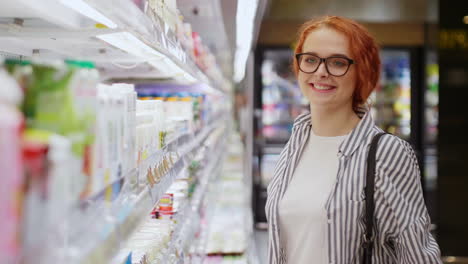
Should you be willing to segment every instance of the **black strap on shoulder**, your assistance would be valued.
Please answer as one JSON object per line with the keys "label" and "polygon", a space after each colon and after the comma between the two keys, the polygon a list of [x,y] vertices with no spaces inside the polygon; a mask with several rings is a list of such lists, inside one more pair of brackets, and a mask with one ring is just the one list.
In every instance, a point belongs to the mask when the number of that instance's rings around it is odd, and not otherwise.
{"label": "black strap on shoulder", "polygon": [[366,201],[366,213],[365,217],[366,230],[364,235],[364,239],[363,246],[365,248],[364,252],[364,256],[363,263],[367,264],[371,264],[372,252],[372,247],[374,239],[373,231],[374,219],[374,211],[375,207],[374,200],[374,185],[375,181],[376,159],[376,155],[378,143],[381,137],[387,133],[380,133],[375,135],[371,143],[368,155],[367,164],[366,185],[365,189]]}

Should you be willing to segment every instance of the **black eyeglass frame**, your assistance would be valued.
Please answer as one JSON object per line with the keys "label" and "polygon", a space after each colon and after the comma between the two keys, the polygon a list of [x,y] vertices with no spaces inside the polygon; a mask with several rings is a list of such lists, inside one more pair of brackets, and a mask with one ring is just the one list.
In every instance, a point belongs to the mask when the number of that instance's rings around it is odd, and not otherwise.
{"label": "black eyeglass frame", "polygon": [[[308,53],[297,53],[296,55],[295,53],[296,62],[300,71],[310,74],[311,73],[315,73],[323,62],[328,73],[329,74],[336,77],[340,77],[345,75],[349,70],[350,66],[353,64],[355,64],[355,61],[349,58],[342,56],[331,56],[326,58],[322,58],[314,54]],[[337,75],[330,73],[327,63],[325,63],[327,59],[331,59],[329,58],[339,58],[347,60],[349,64],[346,70],[343,74],[339,75]],[[319,58],[320,61],[317,67],[314,71],[308,72],[305,71],[301,69],[300,64],[300,57],[303,55],[310,55]]]}

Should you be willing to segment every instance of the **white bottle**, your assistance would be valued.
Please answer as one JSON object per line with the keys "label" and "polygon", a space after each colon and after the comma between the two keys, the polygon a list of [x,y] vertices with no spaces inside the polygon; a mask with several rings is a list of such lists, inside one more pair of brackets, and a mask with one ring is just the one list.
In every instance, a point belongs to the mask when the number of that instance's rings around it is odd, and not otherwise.
{"label": "white bottle", "polygon": [[21,144],[23,117],[16,107],[22,101],[23,95],[21,89],[13,78],[2,68],[0,68],[0,169],[1,173],[0,182],[0,217],[1,221],[0,230],[0,262],[5,263],[15,263],[20,253],[20,243],[19,239],[20,229],[20,211],[18,206],[21,195],[24,174],[23,170]]}

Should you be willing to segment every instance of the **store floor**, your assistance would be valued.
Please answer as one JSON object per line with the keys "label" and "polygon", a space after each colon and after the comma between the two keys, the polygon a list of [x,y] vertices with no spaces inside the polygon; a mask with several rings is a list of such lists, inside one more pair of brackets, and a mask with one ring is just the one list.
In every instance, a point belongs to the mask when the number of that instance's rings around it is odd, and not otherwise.
{"label": "store floor", "polygon": [[268,234],[267,230],[255,230],[255,240],[257,252],[259,259],[260,264],[266,264],[267,262],[267,254],[268,238]]}
{"label": "store floor", "polygon": [[[260,230],[256,229],[254,234],[255,238],[255,244],[259,261],[260,264],[266,264],[267,262],[267,256],[268,238],[268,234],[267,230]],[[466,262],[452,262],[455,264],[460,263],[468,263],[468,259]],[[449,262],[445,262],[443,263],[447,263]]]}

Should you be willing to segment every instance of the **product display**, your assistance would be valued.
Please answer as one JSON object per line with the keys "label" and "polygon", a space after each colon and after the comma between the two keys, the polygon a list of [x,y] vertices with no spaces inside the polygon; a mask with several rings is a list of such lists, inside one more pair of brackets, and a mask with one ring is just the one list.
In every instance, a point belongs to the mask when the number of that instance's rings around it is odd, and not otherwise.
{"label": "product display", "polygon": [[262,133],[268,142],[278,143],[285,143],[290,136],[294,119],[300,114],[308,110],[308,103],[302,95],[296,81],[294,76],[289,67],[292,56],[292,51],[284,49],[280,50],[267,50],[263,52],[264,56],[261,69],[262,79]]}
{"label": "product display", "polygon": [[[195,235],[196,230],[199,224],[198,220],[206,209],[203,205],[211,206],[211,202],[207,199],[206,184],[212,184],[219,172],[216,168],[219,168],[219,164],[222,150],[225,146],[225,142],[222,138],[222,135],[227,132],[224,128],[219,128],[212,133],[193,157],[187,168],[180,171],[175,180],[166,192],[159,200],[156,206],[151,213],[146,218],[146,222],[140,227],[138,232],[132,237],[127,245],[121,251],[118,255],[116,261],[125,258],[134,263],[175,263],[182,259],[189,261],[188,244]],[[140,234],[162,234],[155,237],[149,235],[143,236]]]}
{"label": "product display", "polygon": [[425,102],[426,106],[425,108],[426,126],[426,141],[429,146],[434,147],[437,139],[438,134],[439,112],[438,108],[439,102],[439,67],[437,63],[437,58],[434,52],[429,54],[427,60],[428,60],[428,64],[426,68],[427,80],[427,86]]}
{"label": "product display", "polygon": [[[12,259],[22,255],[26,263],[36,258],[40,263],[59,258],[67,259],[73,246],[78,247],[87,240],[97,240],[96,245],[114,236],[117,226],[121,232],[130,234],[137,219],[126,211],[143,212],[142,203],[148,204],[162,195],[161,191],[170,186],[154,213],[154,217],[160,220],[170,220],[179,214],[180,203],[187,197],[191,177],[182,176],[194,167],[184,165],[195,152],[196,148],[219,124],[225,107],[205,106],[203,98],[208,98],[189,89],[185,93],[145,96],[138,96],[133,85],[120,83],[110,85],[98,84],[99,75],[90,62],[47,62],[6,61],[2,75],[5,83],[15,93],[2,99],[2,108],[6,114],[2,130],[11,132],[2,134],[2,149],[22,150],[16,155],[2,158],[2,162],[14,159],[1,166],[12,171],[10,177],[2,180],[2,185],[17,186],[1,200],[9,223],[8,235],[2,243],[2,254]],[[104,217],[108,213],[98,206],[77,207],[87,201],[108,201],[119,207],[117,219],[95,225],[92,221],[98,214]],[[72,231],[70,225],[98,231],[99,237]],[[126,201],[126,195],[144,195],[144,186],[150,186],[147,202],[134,198]],[[82,250],[83,257],[100,252],[90,246]],[[66,240],[71,248],[52,252],[53,248],[63,245]],[[218,105],[220,97],[210,98],[205,101]],[[14,201],[8,200],[15,196],[24,198]],[[54,237],[46,243],[42,242],[50,235]],[[142,240],[137,233],[135,240]],[[37,224],[45,227],[37,230]]]}
{"label": "product display", "polygon": [[212,102],[214,102],[222,99],[220,96],[203,94],[203,89],[198,85],[193,85],[189,86],[190,92],[187,92],[188,86],[161,84],[148,84],[146,85],[137,85],[136,89],[140,100],[157,100],[162,102],[163,107],[166,118],[173,124],[178,124],[178,128],[172,132],[180,133],[184,133],[188,131],[198,131],[202,126],[207,124],[211,120],[217,117],[214,114],[219,112],[223,106]]}
{"label": "product display", "polygon": [[[226,237],[218,253],[228,258],[231,250],[237,259],[246,258],[247,244],[250,240],[248,197],[239,197],[235,208],[227,209],[230,200],[219,191],[235,195],[248,196],[250,191],[249,179],[241,179],[242,173],[226,166],[241,167],[239,162],[232,166],[232,145],[242,145],[232,126],[232,81],[223,77],[224,67],[218,65],[213,51],[218,51],[204,42],[201,36],[179,11],[177,1],[144,0],[48,1],[39,5],[21,0],[2,4],[2,9],[14,10],[15,24],[9,32],[15,37],[5,39],[0,48],[0,187],[0,217],[2,221],[0,243],[0,264],[58,263],[80,264],[85,263],[141,264],[168,263],[202,263],[211,259],[208,250],[222,229],[210,234],[205,227],[222,228],[217,217],[225,219],[230,210],[241,210],[234,223],[220,222],[238,227]],[[2,26],[13,26],[9,17],[2,17]],[[236,178],[236,183],[223,183],[227,177]],[[226,243],[232,238],[237,238],[238,245]]]}
{"label": "product display", "polygon": [[410,55],[409,51],[401,50],[384,50],[381,52],[382,64],[382,72],[379,86],[370,98],[372,107],[372,113],[377,125],[386,131],[407,140],[410,140],[411,130],[411,85],[410,62]]}
{"label": "product display", "polygon": [[[439,66],[437,62],[437,56],[435,51],[428,51],[426,58],[427,63],[426,70],[426,77],[427,75],[426,84],[427,88],[425,96],[425,116],[424,143],[425,147],[424,168],[423,175],[427,200],[432,201],[437,200],[437,196],[438,168],[439,159],[437,141],[439,134]],[[429,203],[432,220],[438,217],[433,212],[437,212],[437,209],[431,209],[437,207],[434,202]]]}
{"label": "product display", "polygon": [[250,205],[251,201],[251,184],[247,178],[243,175],[242,168],[242,161],[243,151],[240,144],[231,144],[240,141],[239,135],[233,135],[230,139],[226,160],[216,183],[210,192],[212,199],[209,198],[208,208],[206,210],[195,244],[191,246],[192,263],[256,263],[254,259],[256,255],[249,252],[249,246],[252,242],[253,238],[253,224],[252,213]]}
{"label": "product display", "polygon": [[[158,0],[138,1],[145,2],[138,5],[152,21],[154,26],[161,32],[165,32],[165,36],[157,36],[162,46],[170,51],[172,55],[178,58],[182,61],[193,61],[196,66],[209,78],[215,83],[221,87],[215,89],[225,90],[222,86],[225,86],[227,82],[222,75],[215,58],[208,47],[204,44],[199,33],[193,31],[190,23],[185,22],[177,6],[177,1]],[[170,63],[170,68],[179,67]]]}
{"label": "product display", "polygon": [[0,229],[2,236],[0,236],[0,259],[5,260],[6,263],[12,263],[19,255],[21,250],[20,233],[20,229],[21,209],[18,205],[21,201],[20,195],[22,191],[24,169],[22,165],[22,152],[18,147],[21,143],[21,139],[23,131],[24,118],[17,108],[22,100],[22,93],[21,88],[2,66],[0,70],[0,167],[2,174],[0,188],[0,218],[2,222]]}

